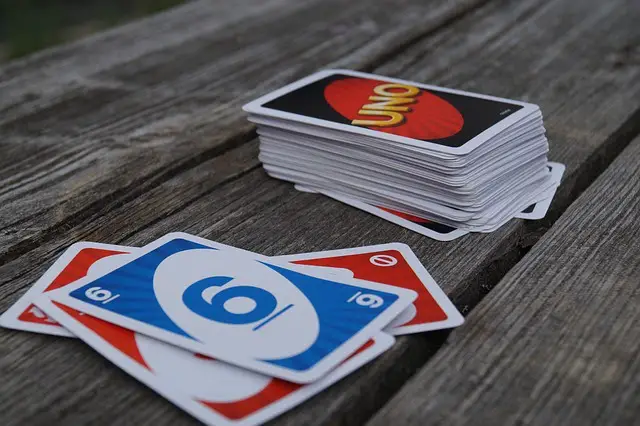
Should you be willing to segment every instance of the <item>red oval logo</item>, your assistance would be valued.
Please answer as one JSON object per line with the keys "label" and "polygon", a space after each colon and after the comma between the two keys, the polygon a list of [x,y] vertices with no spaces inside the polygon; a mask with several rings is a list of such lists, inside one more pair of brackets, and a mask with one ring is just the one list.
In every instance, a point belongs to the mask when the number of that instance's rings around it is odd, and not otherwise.
{"label": "red oval logo", "polygon": [[325,99],[333,109],[351,121],[353,125],[405,137],[421,140],[430,140],[446,138],[454,135],[462,129],[464,120],[459,111],[451,104],[438,96],[411,86],[359,78],[346,78],[329,83],[324,90]]}

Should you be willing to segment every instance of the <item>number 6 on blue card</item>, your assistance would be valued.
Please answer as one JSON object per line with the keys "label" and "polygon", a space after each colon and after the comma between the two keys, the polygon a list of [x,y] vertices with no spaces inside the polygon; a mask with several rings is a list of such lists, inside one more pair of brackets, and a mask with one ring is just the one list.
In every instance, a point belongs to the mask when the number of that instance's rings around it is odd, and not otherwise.
{"label": "number 6 on blue card", "polygon": [[97,276],[87,277],[63,288],[47,293],[50,299],[104,320],[178,346],[262,373],[294,382],[305,383],[319,379],[344,360],[412,303],[416,296],[414,291],[381,284],[326,274],[315,275],[304,268],[186,234],[169,234],[141,249],[128,263]]}

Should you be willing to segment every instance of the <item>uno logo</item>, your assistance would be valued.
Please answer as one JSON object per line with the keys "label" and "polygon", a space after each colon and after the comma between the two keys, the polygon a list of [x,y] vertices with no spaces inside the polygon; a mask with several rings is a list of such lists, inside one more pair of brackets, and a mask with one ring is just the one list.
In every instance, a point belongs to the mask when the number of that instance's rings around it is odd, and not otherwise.
{"label": "uno logo", "polygon": [[[405,117],[403,113],[412,111],[408,105],[416,102],[416,96],[421,92],[418,88],[403,84],[392,83],[378,85],[373,88],[374,96],[369,96],[368,100],[374,103],[364,104],[358,114],[361,115],[373,116],[377,119],[370,120],[356,119],[352,120],[352,125],[387,127],[394,126],[403,122]],[[382,116],[387,119],[381,119]]]}
{"label": "uno logo", "polygon": [[250,257],[244,258],[235,253],[209,249],[194,249],[179,252],[168,257],[158,265],[153,277],[153,287],[156,299],[167,316],[178,326],[192,337],[205,344],[217,344],[221,351],[228,351],[230,355],[262,359],[286,358],[305,351],[315,342],[319,334],[320,324],[315,308],[299,289],[276,271]]}
{"label": "uno logo", "polygon": [[331,107],[347,119],[351,120],[351,124],[401,136],[424,140],[440,139],[452,136],[459,132],[464,124],[464,119],[458,110],[448,102],[437,96],[414,86],[397,83],[390,83],[360,78],[346,78],[329,83],[324,91],[325,98]]}

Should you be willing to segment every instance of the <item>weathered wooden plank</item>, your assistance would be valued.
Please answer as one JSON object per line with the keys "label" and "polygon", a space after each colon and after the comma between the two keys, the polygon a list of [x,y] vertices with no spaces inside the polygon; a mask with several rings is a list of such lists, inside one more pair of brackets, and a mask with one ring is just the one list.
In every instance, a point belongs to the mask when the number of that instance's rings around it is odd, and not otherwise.
{"label": "weathered wooden plank", "polygon": [[[405,54],[392,58],[398,68],[386,72],[405,77],[515,97],[526,95],[530,87],[557,87],[529,97],[543,106],[553,145],[553,159],[568,163],[568,174],[552,208],[552,220],[566,206],[638,130],[633,115],[638,107],[638,67],[623,53],[638,43],[638,35],[629,3],[621,1],[598,9],[587,4],[520,2],[488,6],[408,47]],[[6,296],[17,291],[42,271],[41,259],[49,259],[64,246],[80,239],[141,244],[170,231],[183,230],[267,254],[278,254],[402,240],[412,246],[436,278],[463,308],[474,304],[519,258],[549,220],[526,226],[517,221],[490,235],[473,235],[452,243],[437,243],[319,196],[297,193],[287,184],[266,178],[262,170],[255,170],[255,142],[223,155],[234,156],[236,164],[221,172],[230,157],[215,157],[150,188],[150,192],[114,200],[113,204],[61,230],[43,245],[1,267],[0,275],[10,282],[0,287]],[[113,422],[125,416],[140,424],[188,420],[163,401],[103,363],[96,367],[96,358],[82,351],[92,366],[62,373],[60,364],[47,365],[40,376],[26,379],[18,374],[41,363],[46,356],[32,353],[46,344],[49,359],[63,358],[73,344],[8,333],[2,340],[18,348],[16,355],[30,353],[5,387],[15,393],[2,408],[15,415],[20,412],[18,401],[27,399],[29,406],[27,421],[52,416],[64,423]],[[384,357],[276,422],[284,424],[358,424],[365,420],[421,366],[440,342],[431,335],[401,339]],[[49,380],[62,376],[75,382],[63,388],[45,387]],[[530,58],[549,57],[553,58],[540,65],[534,74],[529,74]],[[76,399],[66,399],[78,393],[85,410],[77,414]],[[50,400],[64,400],[63,405],[46,411]],[[579,27],[575,32],[567,32],[560,22]],[[0,303],[8,306],[11,298],[5,297]],[[505,69],[496,67],[496,63],[510,65]],[[522,51],[526,51],[528,60],[523,62]],[[95,368],[105,369],[94,377]],[[485,68],[495,69],[490,73],[482,73]],[[591,43],[590,51],[582,46]],[[520,47],[513,49],[514,39]]]}
{"label": "weathered wooden plank", "polygon": [[365,3],[340,0],[321,1],[249,0],[231,5],[226,2],[197,2],[123,29],[0,68],[0,146],[9,154],[0,158],[0,262],[11,259],[94,214],[104,212],[108,204],[121,203],[180,172],[212,158],[248,140],[253,131],[239,106],[263,92],[336,61],[358,67],[371,66],[414,38],[459,15],[484,0],[436,1],[426,5],[419,0],[381,1],[373,7]]}
{"label": "weathered wooden plank", "polygon": [[640,407],[640,246],[640,137],[636,139],[569,208],[557,222],[468,317],[466,325],[452,333],[448,343],[384,408],[372,421],[370,425],[407,424],[459,425],[496,424],[559,425],[636,425]]}

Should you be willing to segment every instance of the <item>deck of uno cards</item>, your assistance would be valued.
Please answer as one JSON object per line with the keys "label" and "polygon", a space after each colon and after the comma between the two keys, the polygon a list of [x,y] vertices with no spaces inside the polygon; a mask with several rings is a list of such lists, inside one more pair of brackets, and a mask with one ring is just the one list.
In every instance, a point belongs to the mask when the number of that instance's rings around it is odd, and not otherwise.
{"label": "deck of uno cards", "polygon": [[[302,190],[321,193],[417,232],[442,241],[450,241],[469,232],[492,232],[514,217],[540,218],[558,186],[547,166],[548,145],[539,107],[529,103],[347,70],[326,70],[311,75],[257,99],[244,106],[250,120],[257,125],[260,142],[260,158],[268,175],[293,182]],[[541,205],[535,214],[520,213],[534,205]]]}

